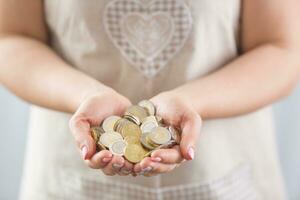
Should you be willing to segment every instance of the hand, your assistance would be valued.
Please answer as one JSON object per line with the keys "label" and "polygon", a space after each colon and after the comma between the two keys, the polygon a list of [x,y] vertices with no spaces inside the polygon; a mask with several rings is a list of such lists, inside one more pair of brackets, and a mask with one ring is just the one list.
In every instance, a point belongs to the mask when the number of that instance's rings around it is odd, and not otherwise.
{"label": "hand", "polygon": [[179,146],[177,145],[170,149],[163,149],[155,150],[151,155],[151,157],[146,157],[139,163],[134,166],[134,173],[147,176],[152,176],[161,173],[169,172],[178,166],[182,162],[186,160],[193,160],[195,155],[195,146],[200,133],[202,121],[200,116],[193,108],[189,101],[180,95],[180,93],[170,92],[164,92],[150,99],[151,102],[153,102],[157,109],[157,115],[162,117],[165,123],[172,126],[177,127],[182,131],[182,136],[181,141]]}
{"label": "hand", "polygon": [[129,100],[112,90],[108,90],[108,91],[91,95],[85,98],[75,113],[70,120],[70,128],[75,138],[78,147],[81,151],[82,156],[88,166],[94,169],[102,169],[103,173],[111,176],[116,174],[123,175],[129,175],[132,171],[133,165],[127,161],[125,161],[123,157],[114,155],[108,150],[103,150],[97,153],[96,152],[96,146],[94,141],[90,134],[90,128],[93,126],[99,126],[104,119],[109,116],[114,115],[122,115],[125,110],[131,104]]}

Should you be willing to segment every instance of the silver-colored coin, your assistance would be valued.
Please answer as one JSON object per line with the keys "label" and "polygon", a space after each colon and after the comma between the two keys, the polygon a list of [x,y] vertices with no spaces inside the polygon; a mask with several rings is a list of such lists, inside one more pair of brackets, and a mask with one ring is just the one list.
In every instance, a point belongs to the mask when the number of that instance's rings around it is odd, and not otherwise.
{"label": "silver-colored coin", "polygon": [[170,141],[155,148],[154,150],[161,149],[166,149],[171,148],[177,144],[175,140],[170,140]]}
{"label": "silver-colored coin", "polygon": [[142,124],[141,123],[139,119],[140,118],[135,117],[137,116],[132,115],[129,113],[125,113],[123,117],[128,120],[138,125]]}
{"label": "silver-colored coin", "polygon": [[154,116],[150,116],[144,119],[142,125],[141,123],[141,127],[140,127],[143,133],[150,132],[154,131],[152,130],[154,129],[159,126],[158,125],[158,124],[155,117]]}
{"label": "silver-colored coin", "polygon": [[99,139],[99,143],[100,143],[109,148],[113,143],[119,140],[123,140],[123,138],[120,133],[112,131],[108,132],[106,132],[101,135]]}
{"label": "silver-colored coin", "polygon": [[143,133],[140,138],[140,141],[143,146],[148,149],[151,150],[155,149],[154,145],[153,147],[149,142],[148,144],[147,137],[150,133],[150,132],[146,133]]}
{"label": "silver-colored coin", "polygon": [[126,143],[124,140],[119,140],[115,142],[109,147],[109,151],[110,150],[112,154],[122,156],[124,155],[125,149],[127,144]]}
{"label": "silver-colored coin", "polygon": [[138,105],[145,108],[147,111],[149,115],[155,115],[156,111],[156,109],[154,105],[151,101],[147,100],[143,100],[139,102]]}
{"label": "silver-colored coin", "polygon": [[109,116],[111,117],[107,117],[104,121],[103,120],[102,127],[105,132],[114,131],[116,122],[122,118],[118,116]]}
{"label": "silver-colored coin", "polygon": [[162,144],[164,144],[170,141],[171,139],[171,135],[167,128],[162,127],[158,126],[160,127],[157,127],[150,133],[148,137],[149,137],[149,138],[153,143],[161,145]]}

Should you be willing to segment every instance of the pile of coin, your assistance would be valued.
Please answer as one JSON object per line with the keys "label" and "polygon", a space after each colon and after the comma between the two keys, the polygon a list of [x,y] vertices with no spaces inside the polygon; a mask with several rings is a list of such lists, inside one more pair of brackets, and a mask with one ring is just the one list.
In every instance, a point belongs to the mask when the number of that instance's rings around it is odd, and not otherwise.
{"label": "pile of coin", "polygon": [[91,134],[97,146],[97,151],[105,149],[109,150],[115,155],[124,156],[129,161],[133,163],[138,163],[144,158],[151,155],[151,153],[155,150],[163,148],[170,148],[175,145],[180,143],[181,134],[175,127],[164,124],[162,118],[156,115],[156,109],[152,102],[146,100],[142,100],[136,105],[129,106],[122,117],[118,116],[111,116],[105,119],[99,127],[91,127]]}

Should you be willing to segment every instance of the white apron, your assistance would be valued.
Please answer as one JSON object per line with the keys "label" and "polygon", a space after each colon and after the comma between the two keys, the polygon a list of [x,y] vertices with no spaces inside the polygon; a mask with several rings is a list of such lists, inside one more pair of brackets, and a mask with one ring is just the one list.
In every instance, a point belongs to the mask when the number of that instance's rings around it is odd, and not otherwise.
{"label": "white apron", "polygon": [[[46,21],[50,30],[52,48],[71,65],[114,89],[127,97],[134,103],[153,96],[162,91],[168,90],[200,77],[220,68],[237,56],[239,20],[240,16],[240,0],[90,0],[45,0]],[[197,147],[195,160],[185,163],[171,172],[153,177],[134,177],[106,176],[99,170],[89,169],[82,160],[68,127],[70,115],[32,106],[27,153],[21,195],[21,200],[92,200],[96,199],[113,200],[125,199],[164,200],[194,199],[205,200],[282,200],[285,196],[278,162],[270,107],[250,114],[233,118],[205,121]]]}

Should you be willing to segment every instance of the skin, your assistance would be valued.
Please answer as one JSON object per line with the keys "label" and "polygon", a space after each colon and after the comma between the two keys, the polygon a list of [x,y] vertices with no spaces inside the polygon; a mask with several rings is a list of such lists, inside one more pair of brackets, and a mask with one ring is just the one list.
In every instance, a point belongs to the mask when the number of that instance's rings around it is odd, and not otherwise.
{"label": "skin", "polygon": [[171,171],[182,162],[193,159],[193,152],[200,133],[202,120],[236,116],[252,112],[289,95],[298,81],[300,72],[300,22],[298,24],[300,3],[298,0],[243,0],[241,19],[241,49],[242,55],[213,73],[197,79],[172,90],[161,93],[151,99],[158,109],[158,114],[165,118],[167,123],[181,127],[183,136],[180,145],[168,150],[158,150],[152,153],[151,158],[146,158],[140,163],[133,166],[121,157],[111,155],[110,151],[102,151],[95,154],[95,146],[89,133],[89,128],[94,125],[98,125],[107,116],[121,113],[131,104],[128,99],[96,80],[73,68],[58,56],[53,50],[48,47],[48,35],[44,20],[43,6],[41,0],[14,1],[0,0],[0,82],[21,98],[31,103],[53,109],[74,114],[70,121],[70,128],[74,136],[77,146],[81,150],[83,158],[90,168],[101,169],[106,175],[128,175],[129,173],[150,176]]}

